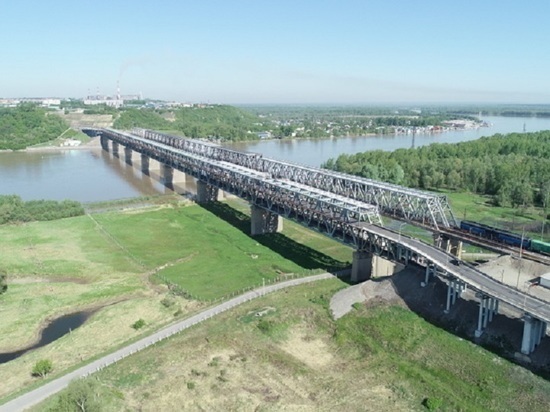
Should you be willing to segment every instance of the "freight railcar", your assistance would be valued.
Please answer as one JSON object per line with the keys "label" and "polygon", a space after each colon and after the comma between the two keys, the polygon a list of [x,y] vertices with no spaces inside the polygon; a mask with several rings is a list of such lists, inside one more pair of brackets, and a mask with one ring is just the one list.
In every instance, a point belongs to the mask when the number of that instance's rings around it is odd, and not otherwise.
{"label": "freight railcar", "polygon": [[532,239],[531,242],[531,250],[535,252],[542,253],[550,255],[550,243],[545,242]]}
{"label": "freight railcar", "polygon": [[509,245],[515,247],[522,247],[523,249],[530,250],[532,241],[529,237],[522,236],[517,234],[496,228],[475,222],[463,220],[460,225],[461,230],[463,230],[481,237]]}

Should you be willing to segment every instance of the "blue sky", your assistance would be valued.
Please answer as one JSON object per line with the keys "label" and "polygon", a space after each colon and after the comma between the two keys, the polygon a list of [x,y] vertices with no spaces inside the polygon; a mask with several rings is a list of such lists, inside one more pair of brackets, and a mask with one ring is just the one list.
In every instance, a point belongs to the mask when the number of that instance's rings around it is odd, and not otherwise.
{"label": "blue sky", "polygon": [[459,103],[550,103],[550,23],[550,1],[468,0],[385,0],[293,0],[160,0],[154,1],[106,0],[0,0],[0,97],[45,96],[82,97],[90,93],[114,94],[118,80],[123,94],[143,92],[144,97],[194,102],[229,103],[421,103],[436,102]]}

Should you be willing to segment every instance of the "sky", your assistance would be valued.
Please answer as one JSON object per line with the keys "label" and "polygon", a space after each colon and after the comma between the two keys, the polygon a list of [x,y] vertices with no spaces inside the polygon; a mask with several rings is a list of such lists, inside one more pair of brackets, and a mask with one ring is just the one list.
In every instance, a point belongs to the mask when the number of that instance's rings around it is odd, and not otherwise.
{"label": "sky", "polygon": [[546,0],[460,0],[158,0],[154,1],[132,0],[0,0],[0,97],[83,97],[91,93],[114,95],[119,83],[122,95],[142,93],[145,98],[179,101],[232,104],[348,104],[435,103],[550,103],[550,1]]}

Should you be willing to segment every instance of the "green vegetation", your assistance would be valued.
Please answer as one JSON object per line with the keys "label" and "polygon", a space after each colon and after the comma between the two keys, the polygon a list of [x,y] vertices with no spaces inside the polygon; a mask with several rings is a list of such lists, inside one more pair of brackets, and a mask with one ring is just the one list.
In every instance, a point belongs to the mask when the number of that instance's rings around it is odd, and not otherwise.
{"label": "green vegetation", "polygon": [[32,370],[32,376],[39,377],[43,378],[53,370],[53,365],[51,361],[47,359],[42,359],[35,364]]}
{"label": "green vegetation", "polygon": [[[178,317],[188,315],[205,306],[202,300],[219,298],[261,284],[263,279],[268,280],[324,269],[330,261],[341,265],[352,256],[350,249],[320,235],[299,227],[292,231],[289,224],[284,230],[288,237],[277,235],[274,250],[269,249],[269,234],[257,240],[248,235],[250,221],[244,216],[245,233],[231,224],[218,219],[214,213],[197,206],[173,202],[170,198],[166,203],[145,209],[100,213],[48,222],[34,222],[15,225],[0,225],[2,248],[0,259],[1,273],[9,273],[9,292],[1,295],[2,321],[0,325],[0,353],[10,352],[33,344],[41,328],[52,319],[81,310],[93,310],[93,314],[85,324],[50,345],[34,350],[10,362],[0,365],[0,375],[6,377],[0,386],[0,399],[33,384],[29,366],[42,359],[51,359],[56,369],[47,377],[58,375],[80,363],[152,331]],[[171,279],[183,288],[191,290],[199,300],[192,300],[173,293],[158,281],[158,277],[176,265],[182,270],[171,272]],[[129,328],[139,318],[148,322],[135,334]],[[297,264],[291,260],[301,254]]]}
{"label": "green vegetation", "polygon": [[[550,383],[526,370],[503,359],[467,341],[458,338],[430,324],[406,308],[384,304],[361,306],[336,322],[332,320],[327,310],[328,300],[343,284],[334,279],[297,287],[263,297],[260,301],[250,302],[123,360],[87,379],[97,383],[104,410],[142,409],[147,410],[246,410],[260,405],[267,410],[345,411],[363,409],[386,411],[405,410],[522,411],[545,412],[550,401]],[[249,313],[254,313],[259,306],[276,308],[270,315],[271,327],[285,329],[275,340],[264,332],[256,322],[243,322]],[[62,393],[37,406],[34,410],[52,410]]]}
{"label": "green vegetation", "polygon": [[522,134],[497,135],[473,141],[454,144],[435,144],[415,149],[400,149],[392,152],[374,151],[350,155],[341,155],[336,160],[330,159],[323,166],[329,169],[350,173],[369,178],[425,189],[436,188],[446,188],[491,196],[495,204],[501,206],[525,207],[536,205],[546,208],[550,202],[550,131]]}
{"label": "green vegetation", "polygon": [[246,108],[261,118],[269,120],[269,129],[275,137],[318,138],[349,136],[363,136],[369,134],[391,134],[409,129],[430,126],[441,126],[445,120],[465,119],[476,120],[472,116],[463,114],[459,116],[452,112],[442,111],[431,109],[426,110],[401,108],[357,106],[338,107],[324,106],[266,106],[256,107],[252,106]]}
{"label": "green vegetation", "polygon": [[113,128],[128,130],[137,127],[158,130],[165,130],[172,127],[172,124],[166,120],[156,111],[152,109],[129,109],[123,111],[113,124]]}
{"label": "green vegetation", "polygon": [[146,323],[143,319],[139,319],[131,325],[132,328],[136,330],[138,330],[142,328],[146,325]]}
{"label": "green vegetation", "polygon": [[98,393],[100,389],[98,384],[92,380],[84,380],[80,379],[70,383],[63,395],[58,397],[58,402],[53,409],[57,412],[98,412],[103,410],[102,403]]}
{"label": "green vegetation", "polygon": [[[155,273],[158,279],[177,286],[185,292],[181,295],[203,300],[217,299],[255,285],[261,284],[289,274],[308,274],[311,270],[343,267],[345,263],[329,257],[323,253],[323,249],[329,247],[336,250],[344,249],[351,256],[351,250],[325,238],[317,245],[321,248],[317,250],[293,241],[283,234],[276,234],[254,237],[248,236],[250,225],[249,217],[223,203],[215,203],[207,206],[208,210],[198,207],[183,207],[175,210],[164,209],[149,213],[116,215],[106,214],[95,215],[94,219],[122,244],[129,254],[147,268],[161,268]],[[147,228],[139,231],[128,231],[132,227]],[[149,253],[153,243],[157,253]]]}
{"label": "green vegetation", "polygon": [[165,111],[150,109],[131,109],[123,111],[119,118],[115,120],[113,126],[118,129],[130,129],[134,127],[139,127],[160,130],[171,130],[178,131],[191,138],[212,138],[231,141],[240,140],[258,139],[256,132],[262,130],[259,118],[244,110],[231,106],[219,105],[200,107],[186,107],[173,110],[174,121],[167,121],[162,115]]}
{"label": "green vegetation", "polygon": [[53,220],[70,217],[79,216],[84,214],[84,210],[82,206],[79,202],[67,200],[62,201],[40,200],[28,201],[24,202],[18,195],[0,195],[0,224],[19,222],[42,221]]}
{"label": "green vegetation", "polygon": [[0,150],[18,150],[25,149],[26,147],[53,140],[67,130],[68,126],[59,116],[50,113],[45,109],[40,108],[33,104],[23,103],[14,108],[0,108]]}

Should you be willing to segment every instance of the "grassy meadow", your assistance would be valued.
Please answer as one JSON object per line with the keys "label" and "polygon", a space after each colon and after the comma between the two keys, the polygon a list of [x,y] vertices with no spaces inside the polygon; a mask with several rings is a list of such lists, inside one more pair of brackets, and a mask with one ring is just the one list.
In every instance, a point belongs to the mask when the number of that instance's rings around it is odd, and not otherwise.
{"label": "grassy meadow", "polygon": [[[243,225],[241,229],[217,217],[213,212],[195,205],[171,204],[153,208],[94,214],[55,221],[0,226],[0,267],[8,273],[8,291],[0,297],[0,353],[7,353],[29,346],[38,339],[41,328],[51,320],[65,314],[83,310],[96,310],[86,324],[51,344],[28,353],[10,362],[0,365],[0,399],[34,383],[30,373],[35,362],[44,358],[53,360],[54,375],[174,320],[174,315],[184,316],[205,306],[207,301],[259,284],[263,281],[292,274],[301,275],[335,266],[345,266],[339,258],[351,259],[351,250],[312,232],[311,241],[316,250],[308,246],[307,234],[302,233],[299,243],[284,234],[268,235],[252,238],[242,229],[250,223],[246,216],[239,213]],[[189,299],[173,294],[160,281],[160,277],[167,278],[197,298]],[[137,333],[130,325],[139,319],[144,319],[147,325]],[[275,236],[279,249],[269,249],[270,236]],[[227,206],[219,205],[229,215],[237,213]],[[287,249],[298,249],[300,259],[294,259],[298,254]]]}
{"label": "grassy meadow", "polygon": [[[245,304],[121,361],[88,379],[99,397],[103,411],[131,410],[156,411],[188,410],[193,411],[216,410],[263,411],[299,410],[304,411],[419,411],[433,409],[456,411],[547,411],[550,403],[550,383],[480,347],[437,328],[402,306],[383,303],[355,306],[355,310],[335,322],[328,313],[328,303],[331,296],[345,285],[336,278],[285,290]],[[56,411],[60,394],[37,406],[34,410]]]}

